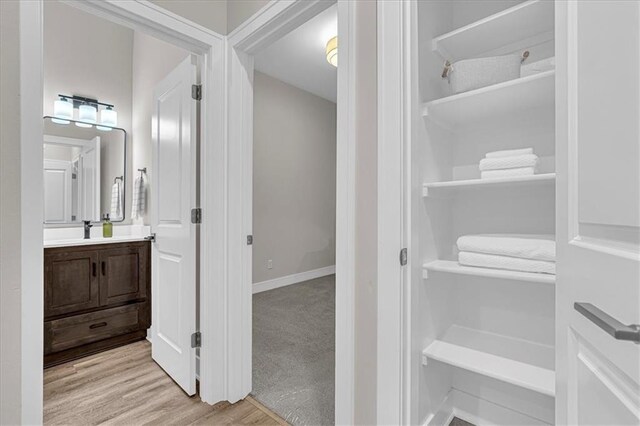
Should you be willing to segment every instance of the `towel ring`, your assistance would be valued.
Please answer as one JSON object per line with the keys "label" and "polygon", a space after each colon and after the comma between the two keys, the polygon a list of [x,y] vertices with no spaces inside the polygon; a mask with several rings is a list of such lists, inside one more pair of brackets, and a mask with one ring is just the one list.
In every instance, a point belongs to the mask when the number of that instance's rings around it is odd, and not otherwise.
{"label": "towel ring", "polygon": [[114,185],[117,181],[118,180],[122,180],[123,182],[123,176],[116,176],[114,179]]}

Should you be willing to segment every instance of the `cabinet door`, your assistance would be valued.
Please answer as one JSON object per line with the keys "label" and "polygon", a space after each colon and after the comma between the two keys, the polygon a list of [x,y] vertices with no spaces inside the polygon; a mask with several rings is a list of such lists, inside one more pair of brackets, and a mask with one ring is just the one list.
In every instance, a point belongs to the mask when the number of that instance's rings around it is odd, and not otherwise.
{"label": "cabinet door", "polygon": [[147,246],[133,245],[129,246],[103,250],[99,251],[100,262],[100,303],[103,306],[147,298],[148,269],[149,265]]}
{"label": "cabinet door", "polygon": [[98,255],[96,251],[63,252],[52,251],[45,253],[45,285],[44,310],[45,318],[99,307],[99,296]]}

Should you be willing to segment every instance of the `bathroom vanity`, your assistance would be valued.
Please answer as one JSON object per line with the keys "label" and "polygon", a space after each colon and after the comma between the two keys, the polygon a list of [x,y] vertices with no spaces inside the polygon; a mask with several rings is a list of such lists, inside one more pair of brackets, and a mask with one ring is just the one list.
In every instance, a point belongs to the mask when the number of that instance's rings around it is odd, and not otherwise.
{"label": "bathroom vanity", "polygon": [[144,339],[151,324],[151,252],[150,241],[121,238],[116,238],[107,242],[103,239],[97,241],[87,240],[76,241],[75,245],[45,245],[44,258],[44,364],[45,368],[107,349]]}

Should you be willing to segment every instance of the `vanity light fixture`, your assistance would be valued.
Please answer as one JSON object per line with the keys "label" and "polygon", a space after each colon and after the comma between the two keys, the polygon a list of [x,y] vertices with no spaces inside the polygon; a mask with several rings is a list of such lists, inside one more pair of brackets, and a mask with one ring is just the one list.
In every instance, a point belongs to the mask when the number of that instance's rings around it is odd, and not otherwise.
{"label": "vanity light fixture", "polygon": [[[52,122],[64,125],[69,124],[70,120],[74,120],[73,108],[78,108],[78,117],[75,123],[77,127],[90,128],[94,126],[99,130],[104,131],[108,131],[117,126],[117,113],[114,108],[114,105],[100,102],[95,99],[78,96],[72,96],[59,94],[57,99],[54,103],[54,112]],[[100,123],[97,119],[100,106],[105,107],[100,112]]]}
{"label": "vanity light fixture", "polygon": [[57,124],[68,124],[71,122],[68,120],[73,120],[73,103],[66,98],[62,97],[54,102],[54,118],[52,118],[52,121]]}
{"label": "vanity light fixture", "polygon": [[335,37],[329,39],[326,45],[326,58],[329,63],[335,67],[337,67],[338,59],[338,39],[336,35]]}
{"label": "vanity light fixture", "polygon": [[[103,131],[111,131],[113,127],[117,127],[117,113],[112,106],[107,106],[107,108],[100,111],[100,125],[96,125],[96,129]],[[104,127],[108,125],[110,127]]]}

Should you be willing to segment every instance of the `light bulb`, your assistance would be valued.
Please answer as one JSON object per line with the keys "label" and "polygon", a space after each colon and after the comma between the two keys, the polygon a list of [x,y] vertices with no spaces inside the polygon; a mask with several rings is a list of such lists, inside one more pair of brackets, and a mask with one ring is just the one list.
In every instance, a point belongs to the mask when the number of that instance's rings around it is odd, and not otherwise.
{"label": "light bulb", "polygon": [[79,114],[78,118],[80,122],[74,123],[79,127],[83,127],[85,128],[92,127],[92,124],[96,123],[97,117],[97,110],[95,106],[91,105],[83,104],[85,105],[80,105],[79,110]]}
{"label": "light bulb", "polygon": [[[117,112],[109,107],[100,112],[100,124],[105,126],[96,126],[97,130],[107,131],[111,131],[113,127],[117,127]],[[110,127],[104,127],[108,125]]]}
{"label": "light bulb", "polygon": [[69,124],[73,117],[73,103],[64,98],[54,101],[54,118],[52,118],[52,122],[59,124]]}

